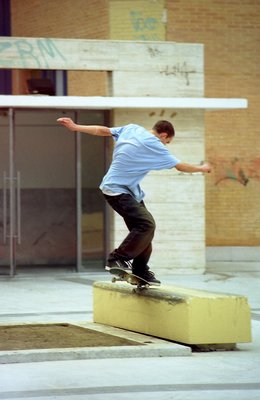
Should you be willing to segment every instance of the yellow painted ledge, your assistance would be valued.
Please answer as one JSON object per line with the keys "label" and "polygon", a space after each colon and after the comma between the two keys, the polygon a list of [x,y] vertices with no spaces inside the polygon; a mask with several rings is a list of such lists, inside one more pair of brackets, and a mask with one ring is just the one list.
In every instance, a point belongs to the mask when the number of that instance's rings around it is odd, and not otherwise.
{"label": "yellow painted ledge", "polygon": [[94,282],[94,322],[108,325],[187,344],[225,344],[251,342],[251,330],[250,309],[246,297],[233,294],[214,293],[206,291],[190,289],[171,285],[150,288],[139,293],[133,293],[133,289],[129,284],[121,283]]}

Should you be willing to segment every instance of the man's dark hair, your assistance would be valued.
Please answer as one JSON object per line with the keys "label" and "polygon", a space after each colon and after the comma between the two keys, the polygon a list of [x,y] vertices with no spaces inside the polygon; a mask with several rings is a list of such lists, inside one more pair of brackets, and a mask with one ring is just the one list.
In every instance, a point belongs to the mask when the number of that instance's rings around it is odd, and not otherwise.
{"label": "man's dark hair", "polygon": [[167,133],[168,137],[174,137],[175,133],[173,125],[168,121],[164,120],[161,120],[157,121],[155,125],[151,128],[159,134],[165,132]]}

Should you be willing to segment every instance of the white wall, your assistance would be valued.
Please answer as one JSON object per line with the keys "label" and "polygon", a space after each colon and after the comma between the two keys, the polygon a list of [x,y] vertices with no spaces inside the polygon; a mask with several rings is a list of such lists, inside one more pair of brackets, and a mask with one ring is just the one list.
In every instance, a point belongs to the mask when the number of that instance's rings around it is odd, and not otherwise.
{"label": "white wall", "polygon": [[[204,178],[202,174],[181,174],[175,168],[171,170],[156,171],[149,173],[141,185],[146,194],[145,203],[154,216],[157,226],[156,233],[153,243],[154,250],[151,258],[150,267],[159,273],[165,272],[182,273],[202,273],[205,269],[205,235]],[[150,129],[157,120],[162,118],[171,120],[175,128],[176,136],[173,141],[168,147],[172,154],[184,162],[199,164],[204,158],[204,111],[196,110],[187,110],[165,111],[162,117],[162,110],[116,110],[114,123],[117,127],[131,122],[140,124]],[[114,214],[114,222],[111,247],[117,247],[128,232],[120,215]]]}

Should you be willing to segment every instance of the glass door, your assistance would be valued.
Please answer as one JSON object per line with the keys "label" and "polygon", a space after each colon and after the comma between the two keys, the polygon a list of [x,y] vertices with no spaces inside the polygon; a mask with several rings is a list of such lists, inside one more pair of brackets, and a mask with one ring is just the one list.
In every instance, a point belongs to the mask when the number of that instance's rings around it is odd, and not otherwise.
{"label": "glass door", "polygon": [[105,231],[108,224],[106,218],[106,205],[99,186],[106,169],[106,160],[108,153],[108,138],[72,133],[56,123],[57,118],[61,116],[70,117],[82,124],[108,125],[106,111],[82,111],[32,110],[10,109],[0,111],[0,172],[2,176],[0,180],[0,274],[7,271],[12,277],[18,268],[44,266],[52,267],[67,266],[80,270],[95,270],[103,268],[107,250],[108,236]]}
{"label": "glass door", "polygon": [[17,202],[21,209],[19,218],[21,227],[19,241],[16,251],[17,266],[46,266],[54,268],[58,266],[76,266],[76,190],[75,167],[75,135],[57,124],[56,119],[62,115],[73,118],[74,112],[62,112],[55,110],[16,110],[15,115],[15,168],[18,174],[19,188],[19,198]]}

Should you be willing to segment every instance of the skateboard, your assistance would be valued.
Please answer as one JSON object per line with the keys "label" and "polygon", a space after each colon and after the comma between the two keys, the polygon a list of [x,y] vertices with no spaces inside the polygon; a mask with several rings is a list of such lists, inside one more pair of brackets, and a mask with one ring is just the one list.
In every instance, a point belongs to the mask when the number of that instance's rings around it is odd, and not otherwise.
{"label": "skateboard", "polygon": [[134,291],[132,292],[137,292],[141,290],[148,289],[150,285],[150,283],[142,278],[132,273],[118,267],[119,268],[113,267],[115,268],[111,268],[109,272],[113,275],[112,282],[114,283],[118,281],[124,281],[132,285],[136,285],[136,288],[132,290]]}

